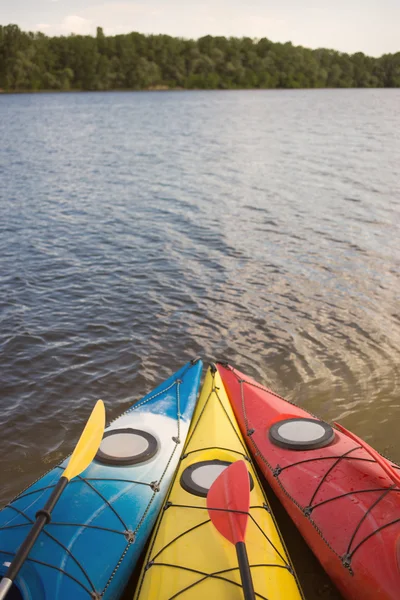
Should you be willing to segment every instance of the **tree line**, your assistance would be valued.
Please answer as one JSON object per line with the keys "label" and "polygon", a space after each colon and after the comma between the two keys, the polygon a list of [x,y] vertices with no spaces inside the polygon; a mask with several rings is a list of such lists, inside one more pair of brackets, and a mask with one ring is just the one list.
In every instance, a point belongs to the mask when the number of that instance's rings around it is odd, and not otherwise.
{"label": "tree line", "polygon": [[98,27],[96,37],[77,35],[49,37],[39,32],[23,32],[15,24],[0,27],[0,89],[7,91],[70,90],[106,90],[170,88],[201,89],[285,88],[358,87],[400,87],[400,52],[373,58],[358,52],[352,55],[328,49],[310,49],[288,43],[273,43],[269,39],[233,38],[205,36],[197,40],[177,38],[166,35],[145,35],[135,32],[123,35],[105,36],[102,28]]}

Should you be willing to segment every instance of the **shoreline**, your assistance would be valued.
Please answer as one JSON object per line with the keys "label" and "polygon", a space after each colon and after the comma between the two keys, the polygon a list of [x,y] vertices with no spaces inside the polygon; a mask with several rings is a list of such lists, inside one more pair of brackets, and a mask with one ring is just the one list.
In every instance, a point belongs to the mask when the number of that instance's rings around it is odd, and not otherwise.
{"label": "shoreline", "polygon": [[310,91],[333,90],[398,90],[400,87],[391,87],[387,86],[375,87],[327,87],[313,87],[273,88],[228,88],[224,89],[218,88],[170,88],[166,87],[137,89],[133,88],[98,90],[72,89],[68,90],[8,90],[0,89],[0,96],[15,95],[40,94],[85,94],[108,93],[133,93],[156,92],[160,93],[165,92],[196,92],[200,91],[207,92],[220,92],[257,91],[261,92],[292,91]]}

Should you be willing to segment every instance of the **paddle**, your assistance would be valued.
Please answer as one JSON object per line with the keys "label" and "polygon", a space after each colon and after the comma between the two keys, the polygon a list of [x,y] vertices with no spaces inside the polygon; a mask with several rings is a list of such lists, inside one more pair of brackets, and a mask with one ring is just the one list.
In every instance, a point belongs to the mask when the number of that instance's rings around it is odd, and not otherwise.
{"label": "paddle", "polygon": [[343,426],[336,422],[335,421],[335,425],[339,430],[361,446],[381,467],[392,480],[396,485],[400,487],[400,475],[390,464],[388,460],[383,457],[373,448],[366,442],[353,433],[348,430]]}
{"label": "paddle", "polygon": [[254,600],[255,596],[245,543],[245,539],[250,501],[250,489],[249,474],[245,462],[241,460],[232,464],[219,475],[210,488],[207,497],[207,506],[209,515],[213,524],[222,535],[236,547],[237,556],[244,595],[245,600]]}
{"label": "paddle", "polygon": [[0,583],[0,600],[5,598],[21,568],[39,535],[45,526],[51,519],[51,513],[65,488],[70,480],[84,471],[92,461],[100,445],[103,435],[105,424],[105,408],[102,400],[98,400],[90,416],[66,468],[52,492],[43,509],[39,510],[36,514],[36,520],[28,535],[21,545],[7,571],[5,576]]}

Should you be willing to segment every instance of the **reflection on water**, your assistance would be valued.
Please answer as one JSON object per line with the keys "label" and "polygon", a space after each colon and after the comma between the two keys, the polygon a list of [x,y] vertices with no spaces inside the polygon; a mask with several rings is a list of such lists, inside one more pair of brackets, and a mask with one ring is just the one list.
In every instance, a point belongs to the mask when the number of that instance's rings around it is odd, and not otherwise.
{"label": "reflection on water", "polygon": [[1,440],[0,498],[3,502],[69,451],[97,397],[103,398],[111,419],[191,357],[200,354],[205,360],[228,358],[235,366],[327,420],[339,420],[379,449],[400,460],[398,443],[400,330],[399,297],[400,111],[398,90],[325,90],[317,91],[132,93],[0,96],[0,285],[0,407]]}

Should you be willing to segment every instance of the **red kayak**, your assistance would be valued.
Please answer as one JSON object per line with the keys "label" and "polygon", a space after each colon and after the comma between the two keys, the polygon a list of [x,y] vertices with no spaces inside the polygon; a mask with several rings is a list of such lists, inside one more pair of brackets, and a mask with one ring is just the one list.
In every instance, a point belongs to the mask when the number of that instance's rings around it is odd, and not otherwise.
{"label": "red kayak", "polygon": [[400,600],[400,467],[384,458],[359,438],[338,425],[334,428],[262,386],[225,363],[219,363],[218,368],[243,435],[261,470],[314,553],[345,598],[352,600]]}

